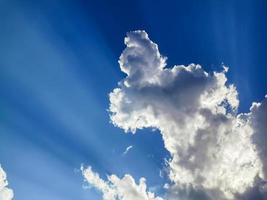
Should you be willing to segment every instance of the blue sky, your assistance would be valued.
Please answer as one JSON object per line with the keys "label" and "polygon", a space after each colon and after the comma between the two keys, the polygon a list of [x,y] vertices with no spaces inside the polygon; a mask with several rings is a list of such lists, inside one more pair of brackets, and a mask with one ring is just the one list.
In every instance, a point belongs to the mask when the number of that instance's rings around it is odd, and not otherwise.
{"label": "blue sky", "polygon": [[[111,125],[107,110],[109,106],[108,94],[125,75],[121,72],[117,61],[124,47],[123,39],[128,31],[140,29],[146,31],[152,40],[157,43],[162,54],[168,56],[167,65],[198,63],[207,71],[220,70],[222,63],[230,67],[228,74],[229,82],[235,84],[239,93],[240,103],[239,111],[248,111],[252,101],[260,101],[267,92],[266,69],[267,64],[266,55],[267,50],[266,1],[192,1],[119,1],[94,1],[78,0],[54,1],[50,0],[30,1],[0,0],[0,7],[0,157],[0,162],[7,172],[10,186],[15,192],[15,199],[24,200],[33,199],[44,200],[101,199],[101,194],[93,190],[83,190],[83,178],[79,170],[81,164],[90,165],[102,175],[114,173],[120,176],[126,173],[132,174],[135,178],[146,177],[148,185],[152,187],[162,184],[166,181],[158,175],[164,164],[164,158],[169,156],[163,145],[160,134],[151,134],[149,130],[137,131],[143,134],[124,134],[122,130]],[[126,156],[121,155],[130,144],[134,146]]]}

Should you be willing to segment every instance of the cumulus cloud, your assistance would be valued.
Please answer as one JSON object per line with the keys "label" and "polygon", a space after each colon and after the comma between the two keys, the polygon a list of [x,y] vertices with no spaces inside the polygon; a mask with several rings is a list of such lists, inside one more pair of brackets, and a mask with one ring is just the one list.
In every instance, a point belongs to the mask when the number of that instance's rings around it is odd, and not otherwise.
{"label": "cumulus cloud", "polygon": [[266,178],[267,174],[267,156],[266,158],[267,152],[267,145],[266,147],[267,141],[267,95],[266,95],[264,100],[260,103],[253,103],[251,109],[250,107],[251,112],[250,114],[251,122],[251,126],[252,126],[255,133],[252,138],[253,138],[253,141],[257,148],[259,156],[263,162],[263,171]]}
{"label": "cumulus cloud", "polygon": [[108,176],[108,180],[106,181],[99,177],[100,176],[96,172],[92,171],[91,167],[87,167],[89,168],[82,168],[83,175],[88,183],[103,193],[103,199],[106,200],[159,200],[163,200],[162,198],[158,197],[155,196],[154,193],[147,191],[146,181],[144,177],[139,180],[139,184],[136,184],[135,180],[131,176],[126,174],[123,178],[120,179],[120,178],[115,175]]}
{"label": "cumulus cloud", "polygon": [[125,39],[126,48],[122,53],[119,60],[120,68],[127,75],[110,94],[110,116],[112,123],[128,132],[135,133],[137,129],[148,128],[158,129],[162,135],[165,147],[170,152],[171,158],[168,162],[170,185],[168,199],[187,198],[194,193],[207,199],[232,199],[254,187],[256,179],[265,180],[267,170],[265,156],[267,152],[266,143],[267,118],[266,113],[266,100],[262,103],[254,103],[249,114],[237,114],[239,102],[238,93],[234,85],[228,84],[226,75],[228,68],[224,67],[222,71],[208,73],[199,65],[195,64],[166,67],[166,58],[160,54],[158,46],[150,40],[145,31],[135,31],[128,33]]}
{"label": "cumulus cloud", "polygon": [[8,183],[6,179],[6,174],[4,170],[3,170],[1,166],[0,167],[0,200],[12,200],[13,198],[13,191],[7,187],[8,185]]}
{"label": "cumulus cloud", "polygon": [[[261,103],[253,103],[249,113],[238,113],[239,100],[237,91],[235,86],[227,83],[227,75],[228,68],[224,66],[220,72],[207,72],[198,64],[182,65],[176,65],[172,67],[167,67],[166,58],[160,54],[157,44],[152,42],[145,31],[128,32],[125,42],[126,47],[119,58],[120,70],[127,75],[109,95],[110,105],[109,109],[111,122],[116,126],[134,134],[139,129],[147,128],[158,129],[162,136],[166,150],[170,153],[171,157],[167,162],[167,172],[169,180],[164,186],[166,193],[163,199],[172,200],[226,200],[239,199],[245,200],[266,199],[267,195],[267,146],[267,96]],[[104,200],[123,199],[162,199],[146,191],[145,179],[141,179],[137,185],[131,175],[126,175],[121,179],[114,175],[109,176],[106,182],[89,168],[83,171],[86,180],[93,186],[102,191]]]}

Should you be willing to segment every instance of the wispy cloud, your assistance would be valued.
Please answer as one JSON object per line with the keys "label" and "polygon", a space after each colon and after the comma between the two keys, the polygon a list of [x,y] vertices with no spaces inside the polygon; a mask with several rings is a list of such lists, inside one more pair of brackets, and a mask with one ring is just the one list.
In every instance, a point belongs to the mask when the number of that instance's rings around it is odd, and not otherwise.
{"label": "wispy cloud", "polygon": [[134,147],[131,145],[127,147],[123,153],[123,157],[124,156]]}
{"label": "wispy cloud", "polygon": [[125,200],[163,200],[162,198],[158,197],[156,197],[154,193],[147,191],[146,181],[145,178],[141,178],[138,183],[136,183],[132,176],[127,174],[122,178],[120,178],[115,175],[110,175],[106,181],[101,178],[100,178],[99,174],[93,171],[92,171],[91,167],[85,168],[82,167],[82,172],[84,177],[87,182],[103,193],[103,199],[106,200],[118,200],[116,199]]}

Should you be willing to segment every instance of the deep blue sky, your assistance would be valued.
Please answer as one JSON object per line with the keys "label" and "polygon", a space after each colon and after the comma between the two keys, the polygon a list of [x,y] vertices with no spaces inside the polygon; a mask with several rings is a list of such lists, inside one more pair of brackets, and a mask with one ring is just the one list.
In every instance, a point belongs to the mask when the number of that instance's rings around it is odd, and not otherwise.
{"label": "deep blue sky", "polygon": [[[145,176],[148,180],[148,186],[156,186],[165,182],[159,175],[159,171],[162,167],[167,154],[164,148],[159,134],[151,134],[149,130],[139,131],[143,134],[127,135],[109,123],[108,108],[108,94],[124,76],[120,71],[117,60],[124,47],[123,40],[127,31],[142,29],[146,30],[152,40],[157,43],[162,54],[168,57],[168,65],[197,63],[202,65],[207,71],[220,70],[222,62],[231,68],[228,74],[229,82],[237,85],[241,102],[240,111],[248,111],[251,102],[262,100],[267,90],[266,74],[267,32],[267,2],[263,0],[235,1],[206,0],[202,1],[145,1],[141,0],[129,1],[123,0],[119,1],[53,0],[26,1],[12,0],[0,0],[0,7],[0,162],[7,172],[10,184],[15,192],[15,199],[24,200],[32,199],[47,200],[100,199],[100,194],[92,190],[83,190],[81,173],[77,171],[82,163],[90,165],[103,176],[112,173],[120,175],[130,172],[136,179]],[[129,144],[135,146],[126,157],[122,153]]]}

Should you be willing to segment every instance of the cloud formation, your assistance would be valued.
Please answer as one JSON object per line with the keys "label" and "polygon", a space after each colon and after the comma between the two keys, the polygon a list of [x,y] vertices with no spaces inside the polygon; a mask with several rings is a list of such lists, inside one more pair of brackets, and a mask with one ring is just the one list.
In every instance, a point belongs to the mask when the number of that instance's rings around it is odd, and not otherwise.
{"label": "cloud formation", "polygon": [[12,200],[13,198],[13,191],[7,187],[8,185],[8,183],[6,179],[6,174],[4,170],[3,170],[1,166],[0,167],[0,200]]}
{"label": "cloud formation", "polygon": [[89,184],[97,189],[103,193],[103,199],[106,200],[118,200],[116,199],[123,200],[163,200],[162,198],[158,197],[155,196],[154,193],[147,191],[146,181],[144,177],[139,180],[139,184],[136,184],[135,180],[131,176],[126,174],[123,178],[119,178],[115,175],[108,176],[108,180],[106,181],[100,178],[98,174],[96,172],[92,171],[91,167],[85,168],[87,169],[82,168],[83,175],[86,180]]}
{"label": "cloud formation", "polygon": [[128,33],[125,39],[126,48],[122,53],[119,60],[120,68],[127,75],[109,95],[110,103],[110,116],[112,123],[128,132],[136,133],[137,129],[148,128],[158,129],[162,136],[165,147],[172,157],[168,161],[169,184],[165,198],[169,200],[186,199],[206,199],[227,200],[239,198],[250,191],[255,191],[256,186],[262,195],[265,190],[265,183],[267,172],[267,150],[266,146],[267,140],[266,130],[267,118],[267,102],[266,98],[262,103],[253,103],[250,113],[237,114],[239,102],[238,93],[234,85],[228,84],[226,75],[228,68],[224,67],[222,71],[208,73],[199,65],[195,64],[166,67],[166,58],[161,55],[157,45],[151,41],[145,31],[136,31]]}

